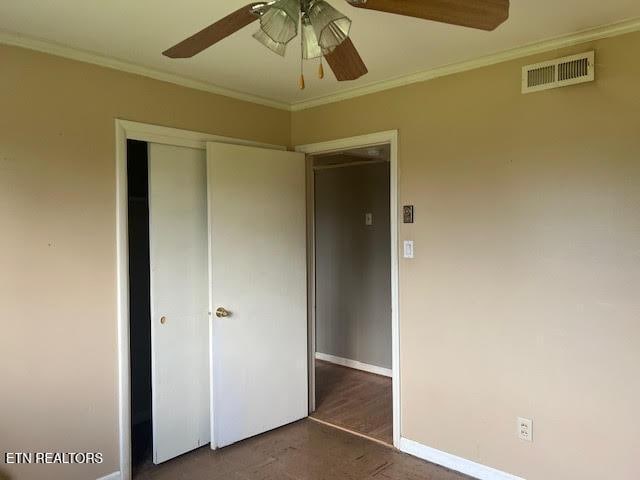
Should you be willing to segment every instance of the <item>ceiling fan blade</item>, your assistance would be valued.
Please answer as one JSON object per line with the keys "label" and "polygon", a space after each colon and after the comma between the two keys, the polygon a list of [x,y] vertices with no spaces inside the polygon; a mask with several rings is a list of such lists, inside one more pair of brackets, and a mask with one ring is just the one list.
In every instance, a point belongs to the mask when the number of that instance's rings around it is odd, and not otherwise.
{"label": "ceiling fan blade", "polygon": [[252,3],[241,8],[223,18],[183,41],[163,52],[163,55],[172,58],[189,58],[227,37],[258,19],[259,15],[255,14],[252,9],[256,5],[263,5],[263,3]]}
{"label": "ceiling fan blade", "polygon": [[331,52],[324,56],[335,75],[338,81],[355,80],[368,73],[368,70],[350,38],[347,38]]}
{"label": "ceiling fan blade", "polygon": [[510,4],[509,0],[346,0],[354,7],[362,8],[413,17],[420,18],[451,24],[491,31],[508,19]]}

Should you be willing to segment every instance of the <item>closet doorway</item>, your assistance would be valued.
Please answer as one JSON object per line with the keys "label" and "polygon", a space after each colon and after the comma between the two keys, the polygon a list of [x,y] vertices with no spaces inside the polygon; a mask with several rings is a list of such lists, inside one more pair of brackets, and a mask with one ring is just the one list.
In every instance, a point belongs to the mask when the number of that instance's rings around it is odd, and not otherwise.
{"label": "closet doorway", "polygon": [[[120,397],[120,469],[123,480],[145,476],[145,470],[197,447],[221,448],[308,416],[307,321],[305,197],[305,156],[282,147],[116,119],[118,307],[118,337]],[[143,331],[131,332],[137,314]]]}
{"label": "closet doorway", "polygon": [[203,150],[184,147],[128,140],[127,149],[129,259],[129,295],[131,390],[131,427],[133,471],[134,475],[210,442],[209,392],[208,255],[206,156]]}

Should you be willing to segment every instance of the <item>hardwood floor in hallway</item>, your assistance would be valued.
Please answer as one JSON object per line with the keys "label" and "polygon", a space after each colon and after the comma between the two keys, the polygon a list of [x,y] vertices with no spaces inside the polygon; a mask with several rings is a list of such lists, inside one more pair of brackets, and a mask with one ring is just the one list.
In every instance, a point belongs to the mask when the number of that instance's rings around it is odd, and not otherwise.
{"label": "hardwood floor in hallway", "polygon": [[333,364],[325,361],[316,360],[316,410],[311,416],[323,421],[376,439],[391,445],[393,440],[392,382],[390,378]]}
{"label": "hardwood floor in hallway", "polygon": [[135,480],[364,480],[368,479],[387,480],[471,480],[468,477],[423,461],[383,445],[313,421],[306,419],[213,452],[208,446],[167,462],[159,466],[148,465],[135,476]]}

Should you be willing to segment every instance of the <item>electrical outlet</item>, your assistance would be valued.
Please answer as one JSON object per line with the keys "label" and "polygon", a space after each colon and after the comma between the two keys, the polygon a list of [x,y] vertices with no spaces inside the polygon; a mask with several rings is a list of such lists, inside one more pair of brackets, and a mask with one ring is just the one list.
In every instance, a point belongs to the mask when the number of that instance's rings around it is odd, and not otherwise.
{"label": "electrical outlet", "polygon": [[524,418],[518,417],[518,433],[519,439],[528,442],[532,442],[532,420]]}

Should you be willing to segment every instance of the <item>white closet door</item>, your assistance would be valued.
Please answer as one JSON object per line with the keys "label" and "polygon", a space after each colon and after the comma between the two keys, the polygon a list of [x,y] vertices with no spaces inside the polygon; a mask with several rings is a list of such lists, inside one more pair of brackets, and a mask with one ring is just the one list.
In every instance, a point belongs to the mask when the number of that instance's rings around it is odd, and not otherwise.
{"label": "white closet door", "polygon": [[149,143],[149,198],[152,345],[153,461],[158,464],[210,442],[209,389],[208,243],[207,216],[206,156],[203,150]]}
{"label": "white closet door", "polygon": [[225,144],[210,143],[207,147],[209,198],[212,297],[214,310],[221,308],[229,312],[227,317],[222,309],[213,319],[213,402],[215,437],[217,446],[225,446],[306,417],[308,413],[306,260],[305,163],[304,154]]}

